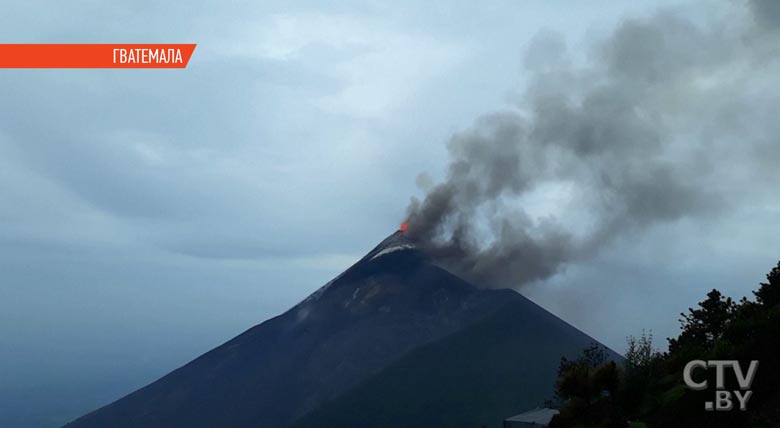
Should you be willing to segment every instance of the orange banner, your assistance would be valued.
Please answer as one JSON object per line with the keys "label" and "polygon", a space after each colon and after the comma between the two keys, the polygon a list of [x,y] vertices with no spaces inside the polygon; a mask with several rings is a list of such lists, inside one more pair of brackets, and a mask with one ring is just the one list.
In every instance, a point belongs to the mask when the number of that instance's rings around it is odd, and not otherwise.
{"label": "orange banner", "polygon": [[185,68],[197,44],[0,44],[0,68]]}

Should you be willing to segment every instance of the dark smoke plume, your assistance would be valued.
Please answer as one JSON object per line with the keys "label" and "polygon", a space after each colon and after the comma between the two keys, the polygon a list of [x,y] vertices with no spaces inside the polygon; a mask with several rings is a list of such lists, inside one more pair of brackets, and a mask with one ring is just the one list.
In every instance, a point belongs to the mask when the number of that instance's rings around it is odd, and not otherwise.
{"label": "dark smoke plume", "polygon": [[[661,11],[649,18],[625,20],[607,38],[595,44],[584,61],[568,52],[564,39],[548,31],[537,36],[526,54],[525,70],[530,79],[526,88],[505,111],[485,115],[471,128],[452,137],[447,146],[451,157],[445,180],[427,188],[423,200],[413,199],[408,209],[408,234],[446,267],[480,284],[511,287],[546,279],[571,262],[586,259],[616,239],[626,238],[656,225],[704,215],[714,215],[727,208],[738,181],[727,171],[732,163],[760,169],[763,157],[780,155],[772,140],[778,123],[767,114],[778,106],[777,78],[754,78],[777,70],[780,1],[758,0],[748,4],[724,2],[720,15],[691,17],[680,11]],[[550,212],[536,212],[539,206],[550,208]]]}

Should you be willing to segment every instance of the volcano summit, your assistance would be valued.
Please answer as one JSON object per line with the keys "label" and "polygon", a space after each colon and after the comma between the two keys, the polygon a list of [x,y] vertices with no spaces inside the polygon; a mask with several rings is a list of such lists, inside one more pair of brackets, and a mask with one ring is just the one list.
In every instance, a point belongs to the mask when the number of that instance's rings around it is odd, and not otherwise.
{"label": "volcano summit", "polygon": [[359,261],[285,313],[256,326],[149,385],[66,425],[70,428],[188,428],[225,427],[237,428],[336,427],[499,426],[503,418],[540,405],[552,396],[560,357],[573,357],[596,341],[512,290],[479,288],[439,267],[400,230],[384,240]]}

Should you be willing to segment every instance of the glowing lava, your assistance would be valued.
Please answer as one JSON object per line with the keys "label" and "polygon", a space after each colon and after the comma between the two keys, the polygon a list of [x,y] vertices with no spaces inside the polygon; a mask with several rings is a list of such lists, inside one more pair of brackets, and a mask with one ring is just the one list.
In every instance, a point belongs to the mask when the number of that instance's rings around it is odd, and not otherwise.
{"label": "glowing lava", "polygon": [[407,228],[408,227],[407,222],[403,222],[400,227],[399,230],[402,232],[406,232]]}

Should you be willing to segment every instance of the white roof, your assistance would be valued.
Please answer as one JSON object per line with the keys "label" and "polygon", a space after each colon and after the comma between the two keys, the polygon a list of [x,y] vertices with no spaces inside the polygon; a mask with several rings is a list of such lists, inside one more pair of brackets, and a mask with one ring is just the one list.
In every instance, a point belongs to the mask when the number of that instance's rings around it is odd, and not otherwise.
{"label": "white roof", "polygon": [[560,412],[556,409],[542,408],[538,408],[506,419],[505,421],[534,423],[540,425],[547,426],[554,415],[558,414]]}

